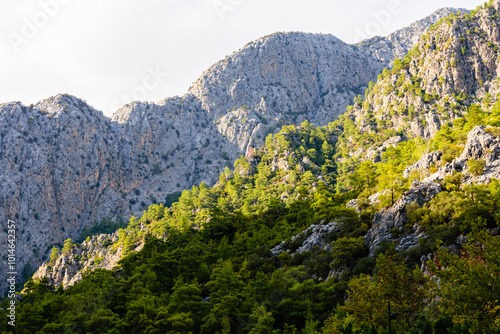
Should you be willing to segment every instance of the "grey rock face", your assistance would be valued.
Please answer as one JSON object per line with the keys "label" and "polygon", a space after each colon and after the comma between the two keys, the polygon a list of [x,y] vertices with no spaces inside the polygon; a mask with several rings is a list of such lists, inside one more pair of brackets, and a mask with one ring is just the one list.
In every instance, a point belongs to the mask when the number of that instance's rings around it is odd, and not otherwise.
{"label": "grey rock face", "polygon": [[[127,219],[133,214],[139,217],[148,204],[164,201],[167,195],[202,182],[213,184],[228,160],[235,159],[241,151],[221,135],[214,126],[208,126],[209,121],[195,98],[186,99],[185,105],[177,99],[171,99],[157,105],[137,103],[123,107],[111,120],[82,101],[68,95],[59,95],[29,107],[14,103],[0,105],[1,140],[0,145],[0,163],[3,171],[0,177],[0,220],[13,219],[17,224],[17,270],[20,274],[26,264],[36,267],[47,257],[51,246],[68,238],[76,239],[83,227],[105,217],[116,219],[123,216]],[[1,243],[0,250],[5,252],[6,243]]]}
{"label": "grey rock face", "polygon": [[[43,101],[31,107],[25,107],[19,103],[13,103],[0,105],[1,140],[0,145],[0,163],[2,170],[0,177],[0,218],[3,222],[9,219],[16,221],[17,230],[16,247],[17,272],[21,273],[28,262],[35,268],[48,255],[49,245],[60,242],[70,236],[74,238],[84,224],[106,216],[115,216],[126,209],[121,196],[123,189],[122,182],[116,182],[124,175],[119,167],[123,161],[117,152],[118,145],[108,119],[100,112],[90,107],[80,100],[63,96]],[[6,254],[6,243],[0,243],[0,252]],[[0,235],[5,238],[5,232],[1,230]]]}
{"label": "grey rock face", "polygon": [[199,98],[206,110],[220,119],[234,107],[239,108],[245,106],[260,121],[264,117],[275,126],[280,120],[288,124],[295,123],[299,116],[317,125],[324,125],[336,119],[357,94],[363,93],[369,81],[375,78],[385,65],[382,61],[358,52],[332,35],[293,33],[277,33],[255,41],[207,70],[191,89],[190,93]]}
{"label": "grey rock face", "polygon": [[356,199],[354,199],[350,201],[346,204],[347,209],[348,208],[350,208],[355,210],[359,213],[361,213],[361,211],[358,207],[357,202],[359,201]]}
{"label": "grey rock face", "polygon": [[296,251],[296,253],[301,253],[305,252],[310,251],[316,246],[325,249],[329,249],[331,245],[325,244],[325,238],[329,233],[341,231],[336,222],[332,222],[326,225],[312,225],[302,233],[310,234],[307,238],[302,244]]}
{"label": "grey rock face", "polygon": [[500,142],[500,140],[489,133],[485,132],[485,126],[477,126],[468,133],[467,139],[468,139],[464,149],[460,157],[461,160],[479,159],[483,158],[490,162],[494,161],[498,159],[498,147],[497,147]]}
{"label": "grey rock face", "polygon": [[349,118],[364,132],[371,133],[389,129],[402,132],[409,137],[418,137],[431,138],[443,126],[468,111],[465,106],[477,103],[488,94],[495,95],[500,91],[500,87],[496,79],[499,67],[500,29],[499,31],[500,20],[498,16],[498,1],[493,6],[479,11],[473,17],[465,18],[458,16],[447,19],[434,27],[432,32],[424,35],[411,52],[412,56],[405,62],[399,62],[393,71],[384,71],[377,82],[368,93],[364,102],[357,102],[350,111]]}
{"label": "grey rock face", "polygon": [[347,208],[351,208],[355,210],[359,213],[362,213],[363,209],[365,209],[369,206],[373,206],[380,202],[379,197],[385,194],[389,191],[386,190],[385,191],[379,192],[376,193],[370,196],[365,200],[361,199],[354,199],[348,202],[346,205]]}
{"label": "grey rock face", "polygon": [[413,227],[414,230],[413,233],[407,234],[405,234],[401,237],[398,240],[396,248],[397,251],[402,251],[410,249],[419,246],[419,240],[422,238],[428,237],[427,236],[424,231],[421,230],[419,226],[416,223]]}
{"label": "grey rock face", "polygon": [[404,178],[408,178],[412,172],[417,171],[422,175],[427,173],[431,168],[433,166],[437,167],[441,162],[442,155],[443,155],[441,151],[436,151],[428,154],[423,155],[419,161],[413,165],[406,168],[404,172]]}
{"label": "grey rock face", "polygon": [[[415,181],[408,192],[407,192],[391,206],[383,209],[375,214],[372,224],[372,228],[368,232],[365,237],[365,242],[369,248],[370,254],[371,256],[382,241],[394,241],[395,239],[392,235],[391,230],[396,229],[403,231],[406,218],[406,206],[415,202],[421,206],[429,201],[441,192],[441,185],[431,182],[421,182]],[[407,244],[415,243],[410,240],[403,240],[404,247],[411,247]]]}

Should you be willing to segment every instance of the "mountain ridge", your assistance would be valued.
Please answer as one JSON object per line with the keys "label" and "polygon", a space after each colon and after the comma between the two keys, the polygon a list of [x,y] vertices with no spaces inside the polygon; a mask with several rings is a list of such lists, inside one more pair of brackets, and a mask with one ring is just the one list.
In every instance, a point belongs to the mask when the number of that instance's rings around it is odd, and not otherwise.
{"label": "mountain ridge", "polygon": [[[264,143],[265,138],[285,125],[302,123],[306,119],[326,124],[337,117],[356,95],[360,93],[385,65],[380,60],[356,53],[354,49],[331,35],[277,34],[251,43],[240,53],[236,53],[214,66],[220,72],[207,70],[206,76],[215,80],[207,83],[200,79],[185,96],[166,99],[157,104],[137,102],[126,105],[109,118],[79,99],[66,95],[58,95],[28,107],[18,104],[1,104],[2,146],[3,190],[0,194],[0,218],[14,217],[19,227],[19,273],[29,264],[34,268],[47,257],[51,246],[69,237],[75,238],[84,227],[105,217],[117,219],[122,216],[139,215],[151,203],[162,202],[167,196],[201,183],[214,184],[224,167],[233,163],[241,154],[246,155]],[[261,91],[252,89],[254,80],[230,72],[234,65],[252,59],[261,71],[256,77]],[[352,76],[348,83],[335,77],[338,69],[342,69],[345,78]],[[28,151],[35,154],[24,162],[24,153]],[[223,79],[228,82],[220,87],[217,80]],[[252,48],[256,49],[252,55],[244,53]],[[299,60],[306,57],[303,65]]]}

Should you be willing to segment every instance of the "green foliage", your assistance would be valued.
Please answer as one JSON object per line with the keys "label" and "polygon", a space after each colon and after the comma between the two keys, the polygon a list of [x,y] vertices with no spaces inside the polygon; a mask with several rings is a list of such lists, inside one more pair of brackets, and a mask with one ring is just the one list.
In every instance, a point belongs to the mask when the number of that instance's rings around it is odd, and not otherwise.
{"label": "green foliage", "polygon": [[429,263],[429,268],[434,278],[430,285],[434,294],[441,298],[435,299],[432,305],[435,311],[449,317],[455,322],[461,322],[461,318],[466,317],[474,320],[470,322],[471,332],[479,333],[483,332],[496,333],[500,331],[500,324],[498,320],[500,313],[500,265],[498,260],[500,256],[500,237],[492,237],[487,230],[480,230],[476,228],[468,238],[469,240],[459,256],[442,247],[437,253],[437,261]]}
{"label": "green foliage", "polygon": [[489,185],[468,185],[461,188],[457,186],[461,183],[462,174],[456,174],[456,175],[448,177],[443,181],[443,187],[447,190],[442,192],[424,206],[420,207],[415,203],[407,206],[407,214],[409,223],[412,224],[418,223],[430,236],[426,243],[435,250],[441,240],[447,244],[455,242],[457,236],[461,233],[468,233],[476,223],[478,219],[485,221],[488,227],[500,226],[500,218],[497,212],[500,210],[500,197],[498,189],[499,181],[495,180]]}
{"label": "green foliage", "polygon": [[338,239],[331,244],[332,248],[332,258],[334,259],[331,265],[334,267],[339,267],[354,264],[358,259],[367,255],[364,243],[362,237],[358,238],[350,238],[344,237]]}
{"label": "green foliage", "polygon": [[375,276],[361,275],[350,280],[348,293],[349,297],[345,305],[339,309],[347,313],[338,312],[326,321],[323,333],[343,333],[348,327],[361,333],[370,332],[380,333],[387,328],[388,306],[389,302],[394,315],[391,321],[393,330],[398,333],[408,332],[413,328],[419,328],[424,332],[425,328],[434,327],[436,333],[452,332],[463,333],[497,333],[500,329],[498,321],[500,309],[499,299],[500,267],[498,263],[500,256],[500,237],[494,237],[486,230],[478,230],[477,225],[459,256],[445,248],[438,248],[435,260],[426,262],[431,276],[425,277],[419,269],[411,270],[391,250],[377,257],[378,268]]}
{"label": "green foliage", "polygon": [[483,124],[484,124],[484,113],[479,105],[472,105],[469,109],[469,110],[466,116],[467,120],[466,129],[469,130],[478,125]]}
{"label": "green foliage", "polygon": [[[403,60],[395,60],[393,68],[384,70],[377,84],[371,82],[364,98],[357,96],[349,113],[327,126],[317,127],[306,121],[299,126],[285,126],[277,135],[268,135],[264,145],[247,158],[242,157],[222,172],[216,185],[210,188],[203,183],[188,190],[166,196],[165,203],[153,203],[140,218],[132,217],[129,223],[104,220],[84,229],[78,243],[93,235],[118,231],[118,240],[109,250],[122,248],[124,256],[117,271],[98,270],[85,274],[81,282],[65,290],[54,291],[46,279],[40,282],[28,281],[18,306],[19,322],[15,333],[319,333],[387,333],[387,304],[397,314],[391,322],[395,333],[478,333],[499,331],[499,238],[490,236],[483,230],[500,226],[500,183],[494,179],[489,185],[462,185],[463,173],[450,174],[441,182],[442,192],[421,207],[415,202],[406,205],[407,224],[404,231],[396,227],[388,231],[397,239],[417,226],[429,237],[420,239],[419,246],[397,254],[392,242],[383,242],[374,257],[368,258],[364,238],[377,211],[394,203],[415,179],[423,179],[440,166],[416,171],[405,179],[403,171],[431,151],[442,151],[441,166],[460,156],[469,130],[479,125],[492,125],[486,130],[498,138],[500,122],[500,102],[490,95],[479,101],[463,92],[441,97],[435,92],[424,92],[426,78],[419,74],[412,76],[407,73],[412,64],[425,64],[424,55],[434,51],[436,35],[426,34],[427,48],[414,48]],[[382,93],[398,97],[419,96],[446,121],[430,141],[413,137],[406,124],[396,130],[396,117],[426,125],[421,111],[398,100],[387,103],[380,98]],[[296,251],[312,233],[307,227],[335,222],[337,229],[325,235],[324,245],[300,253]],[[422,256],[431,252],[437,257],[427,265],[429,276],[414,268]],[[456,255],[446,250],[456,243],[457,237],[472,232],[468,242]],[[479,176],[484,168],[484,161],[470,159],[468,173]],[[366,154],[369,148],[377,148],[394,136],[403,140],[395,146],[386,144],[372,156]],[[441,24],[452,24],[461,18],[452,15],[431,28],[436,31]],[[379,202],[372,205],[368,197],[380,191]],[[50,259],[52,264],[61,252],[54,246]],[[360,213],[345,206],[354,198]],[[74,245],[69,238],[61,251],[67,253]],[[7,301],[3,300],[0,315],[5,318]],[[3,322],[0,326],[1,333],[12,330]],[[152,172],[160,174],[159,165],[155,165]],[[353,111],[362,113],[361,117],[353,117]],[[278,245],[284,251],[275,256]],[[460,66],[462,62],[452,61],[452,66]]]}
{"label": "green foliage", "polygon": [[485,167],[486,163],[484,159],[475,159],[471,158],[467,163],[469,168],[468,171],[471,174],[477,176],[482,175]]}
{"label": "green foliage", "polygon": [[[410,272],[404,263],[391,252],[386,254],[380,254],[377,258],[378,270],[373,280],[367,275],[361,275],[350,280],[348,293],[349,298],[345,305],[341,308],[349,313],[353,318],[347,317],[343,322],[339,322],[336,326],[352,323],[357,329],[361,329],[365,326],[373,326],[378,329],[386,328],[387,306],[390,302],[393,309],[403,314],[393,321],[393,327],[397,333],[411,329],[416,321],[415,313],[423,309],[426,292],[423,288],[425,281],[423,274],[417,269]],[[407,313],[407,309],[412,311]]]}
{"label": "green foliage", "polygon": [[[269,250],[285,239],[292,246],[291,238],[311,225],[335,220],[342,229],[328,236],[328,242],[348,237],[353,247],[345,246],[339,241],[337,249],[348,259],[356,259],[365,255],[361,237],[367,230],[356,211],[344,208],[347,197],[334,194],[334,151],[333,128],[317,128],[306,122],[300,127],[285,127],[279,134],[267,138],[266,146],[256,151],[252,164],[246,159],[238,159],[232,172],[229,168],[221,176],[219,184],[209,189],[204,183],[183,192],[178,201],[169,206],[154,204],[139,218],[132,217],[127,227],[118,229],[118,240],[110,249],[123,248],[124,257],[120,263],[122,270],[115,272],[97,270],[86,275],[83,281],[68,289],[55,292],[41,283],[29,282],[25,291],[30,292],[19,306],[20,313],[38,329],[28,326],[23,333],[34,333],[40,329],[49,332],[59,332],[63,327],[74,333],[110,332],[173,333],[182,332],[200,333],[233,332],[238,328],[246,328],[244,332],[267,333],[282,329],[305,329],[313,334],[337,303],[341,303],[347,275],[341,283],[325,279],[331,269],[332,253],[324,249],[316,249],[296,257],[271,255]],[[277,153],[284,163],[273,170]],[[140,243],[145,243],[141,251],[132,251]],[[112,223],[103,222],[92,231]]]}
{"label": "green foliage", "polygon": [[79,237],[76,241],[77,243],[81,243],[86,240],[86,238],[96,235],[103,234],[110,234],[121,228],[125,228],[127,226],[127,222],[120,218],[117,222],[113,222],[110,218],[105,218],[99,222],[95,221],[93,225],[89,226],[85,226],[82,230]]}
{"label": "green foliage", "polygon": [[55,262],[60,254],[60,250],[57,246],[53,246],[52,251],[51,249],[50,260],[51,263]]}
{"label": "green foliage", "polygon": [[62,253],[65,254],[72,250],[74,244],[71,238],[70,238],[66,240],[65,241],[62,249]]}

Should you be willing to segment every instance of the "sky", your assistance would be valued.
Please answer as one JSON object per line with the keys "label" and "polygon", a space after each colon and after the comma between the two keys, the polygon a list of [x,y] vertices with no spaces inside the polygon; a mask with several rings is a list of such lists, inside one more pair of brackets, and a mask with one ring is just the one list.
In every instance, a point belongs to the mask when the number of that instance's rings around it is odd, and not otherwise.
{"label": "sky", "polygon": [[422,18],[443,7],[449,7],[473,9],[485,1],[475,0],[282,0],[27,0],[0,0],[0,103],[18,101],[27,105],[61,93],[68,93],[84,100],[89,104],[109,116],[124,105],[134,100],[155,102],[168,97],[185,94],[193,82],[214,63],[260,37],[279,31],[294,31],[332,34],[349,44],[377,35],[385,36]]}

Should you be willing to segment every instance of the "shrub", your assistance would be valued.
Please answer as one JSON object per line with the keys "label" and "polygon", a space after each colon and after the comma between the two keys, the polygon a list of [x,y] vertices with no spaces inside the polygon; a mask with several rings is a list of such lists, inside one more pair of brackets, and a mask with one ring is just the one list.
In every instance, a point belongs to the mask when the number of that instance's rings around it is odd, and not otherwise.
{"label": "shrub", "polygon": [[468,164],[469,168],[468,172],[473,175],[478,176],[483,174],[484,168],[486,164],[485,160],[483,159],[470,159],[467,164]]}
{"label": "shrub", "polygon": [[67,253],[67,252],[71,251],[74,245],[74,244],[71,238],[65,240],[62,251],[63,253]]}

